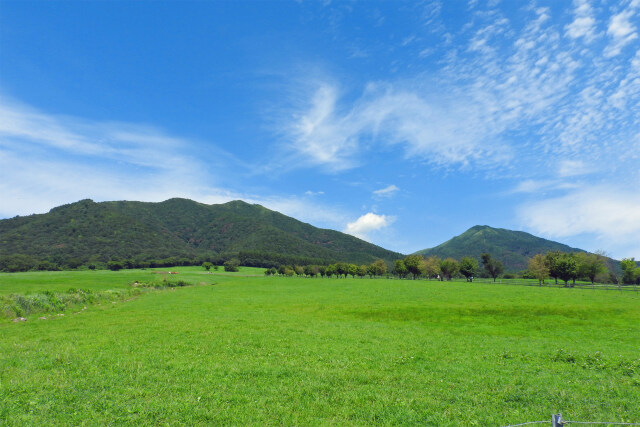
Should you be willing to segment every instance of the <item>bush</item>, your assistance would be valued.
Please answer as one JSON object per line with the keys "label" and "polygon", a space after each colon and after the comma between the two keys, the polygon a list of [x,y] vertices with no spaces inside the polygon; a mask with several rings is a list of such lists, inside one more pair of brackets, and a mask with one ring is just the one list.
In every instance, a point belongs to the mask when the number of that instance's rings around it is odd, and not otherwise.
{"label": "bush", "polygon": [[122,262],[118,261],[109,261],[107,264],[107,268],[113,271],[117,271],[122,269],[124,268],[124,264]]}
{"label": "bush", "polygon": [[239,260],[235,259],[230,259],[224,263],[224,270],[227,272],[238,272],[239,270]]}

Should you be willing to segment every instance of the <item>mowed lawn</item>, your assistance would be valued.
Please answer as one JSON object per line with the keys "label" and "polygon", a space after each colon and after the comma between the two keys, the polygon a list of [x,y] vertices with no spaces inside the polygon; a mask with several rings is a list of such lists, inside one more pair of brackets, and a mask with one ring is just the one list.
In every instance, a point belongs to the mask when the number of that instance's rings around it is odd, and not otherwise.
{"label": "mowed lawn", "polygon": [[[281,278],[210,274],[194,268],[181,270],[179,278],[204,285],[148,293],[125,303],[91,306],[80,314],[16,323],[0,322],[0,425],[326,425],[502,425],[549,419],[552,413],[562,412],[566,419],[581,421],[640,421],[640,299],[637,293],[401,280]],[[125,272],[79,272],[77,277],[111,273],[111,286],[124,285],[149,271]],[[18,286],[20,275],[0,275],[0,286]],[[78,286],[71,276],[61,289]]]}

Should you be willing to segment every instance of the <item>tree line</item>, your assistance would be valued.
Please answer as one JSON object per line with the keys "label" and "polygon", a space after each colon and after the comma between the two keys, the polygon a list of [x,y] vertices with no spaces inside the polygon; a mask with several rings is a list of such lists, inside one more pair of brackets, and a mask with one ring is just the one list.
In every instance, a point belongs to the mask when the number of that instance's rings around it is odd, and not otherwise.
{"label": "tree line", "polygon": [[265,275],[269,276],[273,275],[290,276],[325,277],[348,277],[349,275],[353,277],[363,277],[367,276],[374,277],[381,277],[386,275],[388,270],[386,262],[381,258],[368,265],[364,264],[360,265],[343,262],[339,262],[327,265],[281,265],[277,267],[272,267],[265,270]]}
{"label": "tree line", "polygon": [[527,273],[530,278],[538,279],[540,285],[550,277],[557,284],[558,280],[562,280],[566,286],[573,286],[578,279],[592,282],[623,284],[627,285],[640,284],[640,267],[638,267],[634,258],[623,259],[620,264],[623,275],[619,276],[616,272],[607,266],[607,257],[601,253],[566,253],[558,251],[551,251],[544,254],[538,254],[529,260]]}
{"label": "tree line", "polygon": [[[83,262],[77,259],[69,258],[55,262],[44,260],[21,254],[0,257],[0,271],[7,272],[34,271],[51,271],[83,268],[115,270],[141,268],[160,268],[180,266],[195,266],[209,263],[213,266],[224,266],[226,271],[237,271],[238,265],[264,267],[267,275],[338,277],[377,277],[388,276],[450,280],[454,278],[464,278],[470,282],[475,277],[491,278],[495,281],[498,277],[513,278],[513,274],[505,273],[503,264],[488,253],[482,254],[480,260],[470,256],[463,257],[458,260],[450,257],[444,259],[434,256],[409,255],[392,263],[379,259],[369,264],[360,265],[323,259],[258,251],[241,251],[228,254],[213,254],[196,257],[172,257],[161,259],[123,259],[113,258],[106,262],[92,261]],[[634,258],[625,258],[620,262],[621,273],[607,265],[608,259],[604,254],[583,252],[567,253],[555,250],[533,256],[529,261],[527,270],[520,272],[519,277],[539,280],[540,285],[548,279],[561,280],[567,286],[573,286],[576,280],[605,283],[640,284],[640,268]]]}
{"label": "tree line", "polygon": [[[444,259],[434,256],[409,255],[390,264],[381,259],[369,264],[360,265],[341,262],[327,265],[310,264],[306,265],[285,264],[265,269],[265,275],[320,277],[374,277],[423,278],[447,281],[456,278],[463,278],[472,282],[474,277],[491,278],[495,281],[500,277],[515,278],[514,274],[506,273],[503,264],[488,253],[483,253],[479,260],[470,256],[463,257],[459,260],[449,257]],[[529,260],[528,269],[519,273],[517,276],[528,279],[538,279],[541,285],[548,279],[553,279],[557,285],[559,280],[563,281],[565,286],[570,287],[575,285],[576,280],[605,283],[640,284],[640,269],[633,258],[623,259],[621,263],[622,275],[618,276],[615,271],[607,266],[608,259],[605,255],[580,252],[568,253],[557,251],[550,251],[543,254],[537,254]]]}
{"label": "tree line", "polygon": [[462,257],[459,261],[451,257],[443,259],[436,256],[423,257],[420,255],[409,255],[403,259],[399,259],[394,262],[394,274],[402,278],[410,276],[414,279],[422,277],[444,281],[459,277],[463,277],[468,281],[472,281],[474,277],[491,277],[494,281],[504,273],[504,266],[500,261],[494,258],[488,253],[484,253],[481,256],[482,269],[478,260],[470,256]]}
{"label": "tree line", "polygon": [[[464,276],[469,280],[480,272],[478,261],[471,257],[464,257],[460,262],[452,258],[442,260],[435,256],[424,258],[419,255],[410,255],[391,264],[379,259],[369,264],[360,265],[342,262],[325,265],[281,265],[277,267],[272,267],[265,270],[265,275],[321,277],[330,277],[345,278],[349,276],[354,277],[392,277],[405,278],[410,276],[415,279],[422,276],[432,279],[449,280],[460,275]],[[492,258],[490,254],[483,254],[483,268],[490,277],[496,278],[505,271],[501,262]]]}
{"label": "tree line", "polygon": [[114,270],[148,268],[161,268],[183,266],[200,266],[204,262],[209,262],[213,265],[223,266],[225,262],[232,260],[237,261],[238,265],[268,268],[283,265],[327,265],[336,260],[275,253],[259,251],[240,251],[236,253],[206,254],[199,256],[177,256],[155,259],[142,254],[134,258],[129,258],[114,256],[104,259],[97,257],[91,257],[87,259],[81,259],[73,257],[64,257],[49,259],[44,259],[27,254],[0,255],[0,272],[53,271],[83,269],[109,269]]}

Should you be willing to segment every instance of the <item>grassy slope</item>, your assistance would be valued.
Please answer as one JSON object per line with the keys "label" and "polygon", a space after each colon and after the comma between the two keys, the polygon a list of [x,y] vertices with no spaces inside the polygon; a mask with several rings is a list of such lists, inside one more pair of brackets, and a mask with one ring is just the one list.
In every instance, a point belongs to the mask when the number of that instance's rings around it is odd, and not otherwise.
{"label": "grassy slope", "polygon": [[[545,419],[558,410],[576,420],[640,421],[640,379],[638,353],[640,346],[639,296],[629,293],[436,282],[356,279],[341,280],[250,277],[212,275],[216,284],[145,295],[129,303],[90,308],[78,316],[0,325],[0,422],[10,425],[93,424],[232,424],[359,425],[363,424],[496,425]],[[597,351],[607,363],[587,362]],[[184,268],[183,278],[200,271]]]}

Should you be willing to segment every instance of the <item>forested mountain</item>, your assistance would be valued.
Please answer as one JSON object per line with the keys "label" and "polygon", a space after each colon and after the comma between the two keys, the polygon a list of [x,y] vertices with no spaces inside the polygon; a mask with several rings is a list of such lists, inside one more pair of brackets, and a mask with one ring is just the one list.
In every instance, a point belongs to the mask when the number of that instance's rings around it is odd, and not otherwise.
{"label": "forested mountain", "polygon": [[549,251],[574,252],[584,252],[583,250],[575,248],[556,242],[541,238],[525,232],[490,227],[477,225],[457,236],[433,248],[421,250],[415,253],[427,256],[434,255],[441,258],[452,257],[456,259],[466,256],[471,256],[479,259],[482,253],[489,253],[496,259],[502,262],[507,271],[514,272],[527,268],[528,259],[539,253],[545,253]]}
{"label": "forested mountain", "polygon": [[298,259],[308,258],[323,262],[342,261],[356,263],[369,263],[378,258],[391,261],[402,256],[349,235],[332,230],[318,228],[258,205],[237,201],[216,205],[209,205],[178,198],[159,203],[121,201],[96,203],[91,200],[84,200],[52,209],[49,213],[0,220],[0,259],[20,255],[39,261],[47,261],[63,266],[73,266],[73,264],[104,263],[114,259],[154,260],[168,258],[207,258],[239,256],[256,261],[261,258],[272,259],[285,255]]}

